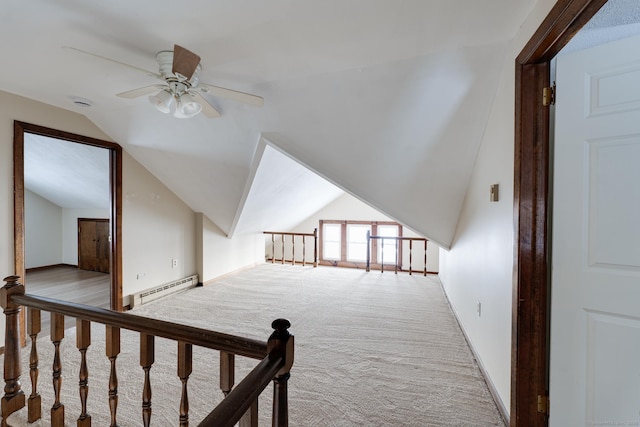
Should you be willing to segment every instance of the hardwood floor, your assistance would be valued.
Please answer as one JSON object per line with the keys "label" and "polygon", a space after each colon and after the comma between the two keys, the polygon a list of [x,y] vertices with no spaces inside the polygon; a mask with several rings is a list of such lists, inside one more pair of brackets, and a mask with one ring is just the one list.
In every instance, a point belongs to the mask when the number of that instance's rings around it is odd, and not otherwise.
{"label": "hardwood floor", "polygon": [[[31,294],[105,308],[110,308],[110,275],[103,273],[79,269],[74,267],[61,266],[48,269],[27,272],[25,282],[26,292]],[[50,326],[49,313],[42,312],[42,335],[49,335]],[[75,319],[67,318],[64,323],[66,328],[75,326]]]}

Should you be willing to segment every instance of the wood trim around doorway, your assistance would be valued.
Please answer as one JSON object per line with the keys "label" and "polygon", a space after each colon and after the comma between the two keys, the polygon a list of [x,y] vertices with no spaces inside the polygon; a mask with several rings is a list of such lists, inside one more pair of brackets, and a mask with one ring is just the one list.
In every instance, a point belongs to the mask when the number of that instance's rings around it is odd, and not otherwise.
{"label": "wood trim around doorway", "polygon": [[[14,126],[14,252],[15,274],[21,276],[23,280],[25,276],[24,247],[25,243],[24,226],[24,133],[30,133],[87,145],[108,149],[110,153],[110,166],[111,232],[112,236],[111,247],[111,309],[119,311],[123,310],[122,293],[122,148],[116,143],[106,141],[27,123],[15,121]],[[21,326],[21,339],[23,343],[27,340],[24,334],[25,328]],[[24,312],[22,312],[21,322],[24,322]]]}
{"label": "wood trim around doorway", "polygon": [[548,414],[543,410],[539,411],[538,400],[548,397],[549,309],[550,283],[549,276],[550,256],[550,203],[549,108],[542,106],[542,88],[550,85],[550,61],[608,0],[558,0],[548,15],[516,59],[515,70],[515,150],[514,173],[514,226],[515,232],[512,348],[511,369],[511,398],[510,427],[535,427],[548,425]]}

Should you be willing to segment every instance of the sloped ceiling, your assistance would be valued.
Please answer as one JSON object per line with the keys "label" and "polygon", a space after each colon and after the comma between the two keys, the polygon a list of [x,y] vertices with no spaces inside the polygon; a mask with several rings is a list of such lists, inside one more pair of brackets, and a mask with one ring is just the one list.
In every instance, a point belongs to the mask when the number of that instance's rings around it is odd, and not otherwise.
{"label": "sloped ceiling", "polygon": [[[0,71],[0,89],[84,114],[125,149],[197,212],[202,212],[227,233],[262,221],[239,222],[241,217],[256,218],[259,214],[247,200],[247,182],[257,184],[252,167],[261,137],[348,192],[445,247],[449,246],[497,84],[507,45],[533,5],[534,0],[352,0],[348,1],[246,0],[172,2],[88,1],[6,0],[0,10],[0,47],[4,65]],[[202,81],[264,96],[265,106],[259,109],[218,98],[209,98],[224,116],[210,120],[201,115],[186,121],[163,115],[151,107],[145,97],[129,100],[115,97],[116,93],[156,83],[149,75],[61,47],[72,46],[152,71],[156,70],[155,52],[170,49],[175,42],[202,56]],[[93,107],[81,109],[71,102],[74,95],[92,100]],[[272,190],[273,202],[278,205],[277,189]],[[288,215],[287,203],[279,215]],[[274,179],[258,173],[259,179]]]}
{"label": "sloped ceiling", "polygon": [[267,231],[276,231],[289,230],[302,220],[307,218],[340,197],[344,192],[306,167],[275,148],[267,141],[262,139],[259,144],[251,171],[250,177],[245,188],[245,195],[238,207],[236,220],[232,226],[229,235],[248,233],[258,230]]}
{"label": "sloped ceiling", "polygon": [[61,207],[74,209],[91,208],[110,210],[109,150],[82,144],[78,144],[34,134],[26,134],[24,140],[24,182],[25,188]]}

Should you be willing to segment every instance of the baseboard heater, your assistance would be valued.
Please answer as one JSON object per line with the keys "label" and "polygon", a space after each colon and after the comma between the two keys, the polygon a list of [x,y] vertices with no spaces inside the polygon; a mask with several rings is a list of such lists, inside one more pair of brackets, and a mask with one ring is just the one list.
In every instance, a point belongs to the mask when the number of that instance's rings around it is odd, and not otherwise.
{"label": "baseboard heater", "polygon": [[133,295],[132,304],[132,308],[139,306],[177,292],[183,291],[196,286],[198,282],[198,275],[193,275],[188,277],[171,282]]}

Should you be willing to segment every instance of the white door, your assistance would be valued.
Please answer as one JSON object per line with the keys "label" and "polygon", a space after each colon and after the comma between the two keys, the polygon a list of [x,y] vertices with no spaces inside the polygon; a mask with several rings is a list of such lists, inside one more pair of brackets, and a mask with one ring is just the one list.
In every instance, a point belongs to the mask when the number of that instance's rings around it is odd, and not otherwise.
{"label": "white door", "polygon": [[550,370],[550,425],[555,427],[624,425],[640,427],[640,38],[635,37],[559,57],[557,61],[557,89],[554,164]]}

